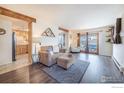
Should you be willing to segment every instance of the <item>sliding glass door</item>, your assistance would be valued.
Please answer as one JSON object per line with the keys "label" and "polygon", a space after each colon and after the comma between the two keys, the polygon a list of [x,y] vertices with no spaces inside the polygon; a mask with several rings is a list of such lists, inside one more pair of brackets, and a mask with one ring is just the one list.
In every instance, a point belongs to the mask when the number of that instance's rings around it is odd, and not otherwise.
{"label": "sliding glass door", "polygon": [[81,34],[80,37],[80,44],[81,52],[87,52],[87,39],[86,34]]}
{"label": "sliding glass door", "polygon": [[81,52],[90,53],[98,54],[98,33],[88,33],[87,31],[87,33],[80,35],[80,42]]}
{"label": "sliding glass door", "polygon": [[98,54],[98,41],[97,43],[98,39],[98,34],[96,33],[88,33],[88,51],[89,53],[93,53]]}

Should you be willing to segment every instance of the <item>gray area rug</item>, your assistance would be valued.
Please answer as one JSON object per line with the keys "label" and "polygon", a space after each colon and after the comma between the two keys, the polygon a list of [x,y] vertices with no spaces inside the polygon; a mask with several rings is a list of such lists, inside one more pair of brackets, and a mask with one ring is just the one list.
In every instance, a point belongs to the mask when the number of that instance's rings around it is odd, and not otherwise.
{"label": "gray area rug", "polygon": [[42,70],[44,71],[50,76],[60,83],[80,83],[81,80],[84,74],[88,67],[89,63],[90,62],[79,61],[75,62],[70,68],[67,69],[69,70],[64,70],[64,69],[58,66],[57,65],[57,64],[54,65],[50,67],[46,67]]}

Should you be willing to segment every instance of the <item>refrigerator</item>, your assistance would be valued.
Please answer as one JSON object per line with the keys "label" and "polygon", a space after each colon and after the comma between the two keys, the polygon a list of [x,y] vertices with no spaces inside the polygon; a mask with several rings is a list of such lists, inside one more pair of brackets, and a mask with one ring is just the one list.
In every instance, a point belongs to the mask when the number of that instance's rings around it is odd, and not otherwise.
{"label": "refrigerator", "polygon": [[16,36],[15,32],[12,32],[12,61],[16,61]]}

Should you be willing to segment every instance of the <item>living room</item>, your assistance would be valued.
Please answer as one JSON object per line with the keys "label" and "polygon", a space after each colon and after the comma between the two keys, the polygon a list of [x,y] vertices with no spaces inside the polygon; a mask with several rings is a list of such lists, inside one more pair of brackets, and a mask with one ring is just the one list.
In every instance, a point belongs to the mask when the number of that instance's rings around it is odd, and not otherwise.
{"label": "living room", "polygon": [[[14,12],[13,14],[19,13],[22,16],[26,15],[25,21],[29,23],[27,27],[22,29],[28,29],[28,38],[27,40],[29,45],[27,50],[29,54],[27,58],[32,62],[27,64],[21,61],[25,60],[22,56],[21,60],[18,64],[12,62],[9,57],[6,63],[1,58],[0,62],[1,66],[0,67],[1,71],[0,78],[0,82],[7,83],[9,82],[14,83],[73,83],[123,83],[124,81],[123,70],[124,72],[123,52],[124,34],[124,22],[123,24],[124,13],[123,11],[124,5],[34,5],[13,5],[1,4],[2,9],[9,10]],[[11,28],[11,20],[4,20],[2,16],[6,17],[4,12],[0,12],[1,16],[0,15],[1,23],[0,28],[6,29],[5,23],[8,23]],[[7,54],[11,57],[12,47],[8,44],[8,49],[10,52],[10,56],[8,52]],[[0,39],[2,43],[2,37],[6,36],[10,30],[6,30],[6,34],[1,35]],[[0,55],[2,55],[6,49],[1,48],[1,52],[4,49],[4,51]],[[20,27],[25,27],[24,22]],[[117,36],[119,32],[121,39]],[[32,20],[36,18],[36,23]],[[32,27],[30,26],[30,22],[32,22]],[[31,78],[30,74],[34,75]],[[39,8],[41,12],[37,11]],[[24,64],[21,67],[20,64]],[[10,78],[14,76],[16,78]],[[7,76],[9,78],[3,78]],[[11,42],[8,43],[12,44]],[[8,58],[3,57],[6,59]],[[17,22],[20,23],[20,21]]]}

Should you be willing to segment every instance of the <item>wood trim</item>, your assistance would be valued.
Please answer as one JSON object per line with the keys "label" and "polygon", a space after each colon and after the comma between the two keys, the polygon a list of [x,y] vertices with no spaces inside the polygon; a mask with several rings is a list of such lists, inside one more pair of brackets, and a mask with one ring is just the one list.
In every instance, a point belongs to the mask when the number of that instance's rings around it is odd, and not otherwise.
{"label": "wood trim", "polygon": [[28,58],[30,63],[32,63],[32,22],[28,24],[28,31],[29,29],[28,34],[28,43],[29,41],[28,48]]}
{"label": "wood trim", "polygon": [[79,48],[80,44],[80,33],[77,33],[77,45]]}
{"label": "wood trim", "polygon": [[61,27],[60,27],[57,29],[64,31],[65,32],[69,32],[69,30]]}
{"label": "wood trim", "polygon": [[0,14],[3,15],[10,17],[16,18],[22,20],[29,22],[36,22],[36,19],[25,15],[20,13],[18,13],[14,11],[1,7],[0,8]]}
{"label": "wood trim", "polygon": [[17,31],[29,32],[25,30],[13,29],[11,30],[16,32]]}

